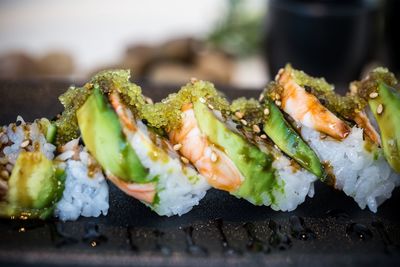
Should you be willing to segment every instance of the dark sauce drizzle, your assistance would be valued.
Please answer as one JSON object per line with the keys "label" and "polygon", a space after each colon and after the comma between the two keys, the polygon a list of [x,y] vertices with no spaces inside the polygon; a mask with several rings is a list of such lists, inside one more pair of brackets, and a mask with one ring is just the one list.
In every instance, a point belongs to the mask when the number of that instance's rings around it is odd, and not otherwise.
{"label": "dark sauce drizzle", "polygon": [[381,221],[373,221],[371,224],[373,228],[377,231],[381,238],[384,246],[384,252],[388,254],[392,254],[393,251],[397,249],[398,251],[399,247],[394,245],[387,232],[384,225]]}
{"label": "dark sauce drizzle", "polygon": [[75,238],[66,233],[65,232],[64,227],[64,223],[51,221],[53,222],[46,223],[49,228],[52,243],[54,244],[56,248],[77,244],[79,240]]}
{"label": "dark sauce drizzle", "polygon": [[357,223],[350,223],[346,228],[346,232],[348,236],[355,240],[360,240],[365,241],[370,240],[373,236],[372,232],[371,231],[368,227],[363,224]]}
{"label": "dark sauce drizzle", "polygon": [[292,242],[290,238],[287,234],[282,232],[281,225],[280,225],[276,222],[270,219],[268,227],[272,230],[272,233],[269,240],[269,244],[274,248],[278,249],[279,250],[285,250],[289,249],[292,245]]}
{"label": "dark sauce drizzle", "polygon": [[291,236],[297,239],[305,241],[306,240],[312,240],[316,238],[316,234],[309,228],[305,226],[304,219],[295,215],[294,215],[289,218],[289,219],[291,227]]}
{"label": "dark sauce drizzle", "polygon": [[195,244],[193,237],[193,230],[194,230],[193,226],[187,226],[189,227],[184,227],[183,230],[185,234],[186,246],[186,250],[189,254],[197,256],[206,256],[208,255],[208,251],[204,248]]}
{"label": "dark sauce drizzle", "polygon": [[131,251],[135,252],[135,253],[139,251],[138,247],[137,247],[133,241],[132,234],[132,228],[131,226],[127,226],[126,229],[126,241]]}
{"label": "dark sauce drizzle", "polygon": [[252,222],[248,222],[244,224],[243,225],[247,233],[247,235],[249,239],[246,245],[247,250],[251,252],[258,252],[269,253],[271,249],[267,243],[261,240],[256,236],[255,231],[255,226]]}
{"label": "dark sauce drizzle", "polygon": [[231,247],[223,230],[223,220],[220,218],[214,220],[214,223],[219,232],[221,238],[221,242],[223,250],[223,254],[225,255],[234,256],[232,255],[238,256],[242,254],[241,251],[238,250],[232,247]]}
{"label": "dark sauce drizzle", "polygon": [[155,250],[160,252],[165,256],[169,256],[173,253],[172,252],[171,248],[167,246],[162,244],[162,240],[165,233],[156,229],[156,230],[153,231],[154,236],[155,234],[156,240]]}
{"label": "dark sauce drizzle", "polygon": [[89,222],[85,224],[84,229],[85,232],[82,238],[82,241],[89,244],[90,246],[95,247],[101,244],[102,243],[107,242],[107,237],[99,232],[99,227],[96,223],[92,222]]}

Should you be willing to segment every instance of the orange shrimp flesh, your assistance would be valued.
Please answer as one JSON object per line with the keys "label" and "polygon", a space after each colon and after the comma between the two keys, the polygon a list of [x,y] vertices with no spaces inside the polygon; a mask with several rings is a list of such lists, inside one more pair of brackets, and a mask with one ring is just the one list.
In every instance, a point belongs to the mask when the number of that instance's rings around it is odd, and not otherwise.
{"label": "orange shrimp flesh", "polygon": [[283,87],[283,91],[281,95],[281,105],[282,109],[296,121],[301,123],[306,126],[328,135],[336,139],[341,140],[347,137],[351,131],[350,127],[322,105],[318,99],[294,81],[291,71],[286,69],[281,69],[277,77],[277,82]]}
{"label": "orange shrimp flesh", "polygon": [[[119,178],[107,172],[107,178],[117,186],[117,187],[128,195],[147,203],[152,204],[156,195],[156,184],[152,182],[148,183],[141,184],[137,183],[130,183],[126,182]],[[132,114],[124,105],[121,101],[119,96],[117,92],[113,92],[109,95],[109,99],[112,106],[119,118],[124,132],[126,134],[133,133],[137,132],[138,129]]]}
{"label": "orange shrimp flesh", "polygon": [[357,124],[358,126],[364,130],[364,134],[370,138],[373,142],[380,146],[381,144],[381,139],[379,135],[375,129],[372,125],[365,112],[359,112],[354,116],[354,120]]}
{"label": "orange shrimp flesh", "polygon": [[223,151],[212,144],[202,133],[197,123],[192,104],[187,104],[182,107],[182,126],[178,129],[172,130],[169,134],[169,138],[172,144],[180,144],[179,152],[193,164],[197,169],[207,180],[209,184],[215,188],[227,191],[232,192],[238,189],[244,179],[242,175],[232,161]]}

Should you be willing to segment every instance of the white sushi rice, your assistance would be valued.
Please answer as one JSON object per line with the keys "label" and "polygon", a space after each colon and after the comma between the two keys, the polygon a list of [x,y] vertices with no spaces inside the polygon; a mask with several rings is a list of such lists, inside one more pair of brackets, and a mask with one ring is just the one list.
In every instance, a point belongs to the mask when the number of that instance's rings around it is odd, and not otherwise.
{"label": "white sushi rice", "polygon": [[107,183],[101,169],[92,156],[88,153],[86,149],[78,145],[79,139],[74,139],[65,145],[63,153],[56,157],[56,161],[60,161],[60,167],[64,168],[66,176],[65,187],[61,200],[57,203],[54,215],[64,221],[77,219],[81,216],[86,217],[97,217],[102,214],[107,215],[109,207],[109,191]]}
{"label": "white sushi rice", "polygon": [[353,127],[349,136],[342,141],[338,141],[329,137],[321,139],[320,133],[310,128],[303,126],[301,132],[302,136],[310,145],[318,155],[322,161],[326,161],[332,166],[335,177],[335,188],[342,190],[349,196],[351,196],[363,210],[367,206],[371,211],[376,212],[379,205],[383,203],[386,199],[389,199],[394,188],[400,184],[400,177],[390,167],[384,158],[381,148],[374,152],[370,152],[364,148],[366,144],[363,138],[363,130],[355,126]]}
{"label": "white sushi rice", "polygon": [[273,190],[273,194],[275,198],[275,202],[271,203],[271,208],[275,210],[287,211],[291,211],[296,209],[298,205],[304,202],[307,196],[312,197],[314,196],[314,183],[317,179],[317,177],[303,168],[295,169],[291,166],[291,162],[286,156],[282,155],[274,160],[272,165],[275,170],[278,181],[279,186]]}
{"label": "white sushi rice", "polygon": [[148,129],[141,121],[137,121],[138,131],[134,133],[126,133],[129,142],[135,151],[144,167],[149,168],[149,175],[152,177],[158,176],[158,181],[156,189],[160,201],[154,205],[149,205],[152,209],[160,215],[168,216],[185,214],[191,210],[193,206],[198,205],[200,200],[204,197],[209,186],[204,177],[200,175],[191,167],[184,165],[180,160],[178,155],[172,148],[168,153],[168,159],[157,157],[149,157],[150,154],[154,153],[154,145],[149,137]]}

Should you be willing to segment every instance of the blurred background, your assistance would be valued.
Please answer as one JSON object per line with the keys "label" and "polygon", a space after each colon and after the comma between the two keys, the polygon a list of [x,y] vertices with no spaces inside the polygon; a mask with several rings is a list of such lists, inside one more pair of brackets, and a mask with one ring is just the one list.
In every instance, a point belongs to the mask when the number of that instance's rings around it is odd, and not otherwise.
{"label": "blurred background", "polygon": [[99,70],[107,68],[130,68],[135,79],[164,84],[183,84],[193,77],[210,80],[216,83],[240,87],[261,89],[277,70],[287,62],[314,75],[327,77],[328,81],[344,86],[352,80],[358,79],[363,72],[376,65],[390,66],[394,72],[399,72],[399,21],[398,14],[400,1],[394,0],[209,0],[196,1],[176,0],[163,1],[151,0],[115,0],[111,1],[95,0],[0,0],[0,78],[11,79],[49,78],[83,80]]}

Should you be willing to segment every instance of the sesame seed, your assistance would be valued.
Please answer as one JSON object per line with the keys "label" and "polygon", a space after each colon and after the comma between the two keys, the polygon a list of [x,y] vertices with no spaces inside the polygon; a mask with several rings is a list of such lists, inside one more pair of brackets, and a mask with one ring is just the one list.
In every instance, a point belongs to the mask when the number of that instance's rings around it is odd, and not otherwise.
{"label": "sesame seed", "polygon": [[21,143],[20,147],[23,148],[27,147],[29,145],[30,141],[29,140],[25,140],[25,141]]}
{"label": "sesame seed", "polygon": [[191,84],[192,83],[193,84],[197,82],[199,80],[197,78],[193,77],[190,79]]}
{"label": "sesame seed", "polygon": [[16,126],[20,126],[22,123],[22,121],[21,120],[17,120],[16,122]]}
{"label": "sesame seed", "polygon": [[247,125],[247,121],[243,119],[240,120],[240,121],[242,124],[246,126]]}
{"label": "sesame seed", "polygon": [[235,116],[240,119],[242,119],[244,115],[242,112],[237,111],[236,113],[235,111]]}
{"label": "sesame seed", "polygon": [[217,160],[217,154],[214,152],[212,152],[211,155],[211,160],[212,162],[216,162]]}
{"label": "sesame seed", "polygon": [[182,148],[182,144],[178,143],[179,144],[175,144],[173,147],[174,150],[177,151],[181,149]]}
{"label": "sesame seed", "polygon": [[182,156],[181,159],[182,162],[186,164],[190,163],[188,162],[190,161],[186,158]]}
{"label": "sesame seed", "polygon": [[376,92],[373,92],[369,94],[369,96],[372,100],[373,99],[379,96],[380,95]]}
{"label": "sesame seed", "polygon": [[214,108],[214,106],[210,104],[208,104],[208,106],[212,111]]}
{"label": "sesame seed", "polygon": [[276,99],[275,103],[277,106],[281,106],[281,101],[277,100]]}
{"label": "sesame seed", "polygon": [[262,101],[264,98],[264,94],[261,94],[259,98],[259,101]]}
{"label": "sesame seed", "polygon": [[0,174],[2,175],[0,176],[7,179],[9,176],[9,172],[6,170],[2,170]]}
{"label": "sesame seed", "polygon": [[265,108],[263,112],[264,114],[265,115],[269,115],[270,112],[268,108]]}
{"label": "sesame seed", "polygon": [[201,103],[206,103],[206,100],[202,97],[200,97],[199,100]]}
{"label": "sesame seed", "polygon": [[151,98],[147,97],[145,97],[145,101],[149,104],[153,104],[153,100]]}
{"label": "sesame seed", "polygon": [[281,98],[280,94],[276,93],[275,95],[275,99],[278,100]]}
{"label": "sesame seed", "polygon": [[259,133],[261,131],[258,125],[253,125],[252,128],[255,133]]}
{"label": "sesame seed", "polygon": [[260,137],[263,139],[267,139],[267,136],[264,134],[263,133]]}
{"label": "sesame seed", "polygon": [[381,104],[379,104],[376,111],[378,115],[382,114],[384,109],[384,106]]}
{"label": "sesame seed", "polygon": [[280,75],[278,73],[275,77],[275,81],[278,81],[280,77]]}

